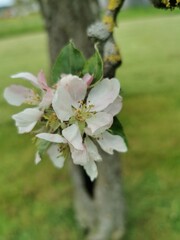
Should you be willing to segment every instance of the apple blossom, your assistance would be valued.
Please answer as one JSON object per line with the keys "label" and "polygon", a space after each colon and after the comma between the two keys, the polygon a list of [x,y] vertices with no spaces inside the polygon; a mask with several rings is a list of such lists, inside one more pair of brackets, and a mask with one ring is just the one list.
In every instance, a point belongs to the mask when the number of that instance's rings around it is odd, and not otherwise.
{"label": "apple blossom", "polygon": [[[62,168],[64,164],[65,158],[64,154],[63,153],[64,147],[67,142],[64,138],[57,134],[43,133],[39,133],[41,134],[37,134],[36,137],[50,142],[52,143],[47,150],[47,153],[49,156],[55,167],[56,166],[58,168]],[[37,164],[41,161],[41,157],[39,152],[37,152],[35,158],[35,163]]]}
{"label": "apple blossom", "polygon": [[32,90],[23,86],[19,85],[10,85],[12,86],[6,88],[4,92],[4,97],[8,103],[15,106],[19,106],[24,103],[31,105],[37,105],[37,107],[33,108],[28,108],[21,112],[12,116],[13,119],[15,120],[18,131],[20,133],[30,132],[34,127],[43,114],[44,109],[49,107],[52,101],[53,93],[54,90],[49,87],[48,86],[43,72],[41,70],[36,78],[32,73],[29,73],[25,72],[12,75],[12,78],[22,78],[32,83],[35,87],[40,89],[41,91],[41,95],[40,95]]}
{"label": "apple blossom", "polygon": [[37,88],[41,90],[41,95],[28,88],[24,87],[20,85],[10,85],[12,86],[6,88],[4,92],[4,97],[7,101],[8,103],[12,105],[19,106],[24,103],[26,103],[30,105],[38,105],[42,108],[48,107],[51,103],[53,94],[53,90],[49,87],[48,86],[43,72],[41,70],[36,78],[32,73],[29,73],[25,72],[16,74],[11,76],[13,78],[21,78],[26,80],[30,82]]}
{"label": "apple blossom", "polygon": [[[112,79],[104,79],[99,83],[98,83],[88,92],[88,86],[85,81],[77,76],[69,75],[64,75],[57,85],[57,88],[52,101],[52,106],[60,122],[61,130],[59,134],[54,134],[44,133],[36,135],[39,138],[58,144],[58,138],[63,139],[63,143],[68,145],[71,153],[72,161],[76,164],[82,165],[92,181],[97,177],[98,173],[96,163],[94,162],[102,160],[99,154],[96,146],[93,142],[92,139],[98,143],[102,149],[110,154],[112,154],[114,150],[121,152],[127,151],[126,145],[122,137],[110,134],[107,130],[110,128],[113,122],[113,117],[122,109],[122,100],[119,95],[120,85],[118,80],[114,78]],[[59,151],[59,157],[63,158],[63,151]]]}
{"label": "apple blossom", "polygon": [[[101,156],[99,154],[96,146],[89,137],[86,137],[83,144],[81,145],[82,149],[78,150],[79,145],[77,148],[69,142],[70,152],[71,150],[71,156],[74,163],[83,166],[86,172],[92,181],[96,178],[98,174],[97,167],[95,163],[95,161],[97,162],[102,160]],[[65,160],[64,153],[64,149],[66,149],[66,145],[67,141],[66,139],[57,134],[41,133],[42,134],[37,134],[36,137],[49,141],[53,143],[49,148],[47,152],[50,158],[55,166],[61,168],[63,165]],[[40,162],[41,158],[39,154],[37,152],[35,162],[38,164]],[[64,147],[63,149],[62,145],[63,143]]]}
{"label": "apple blossom", "polygon": [[93,134],[100,133],[111,127],[113,120],[113,116],[117,114],[120,110],[122,106],[122,102],[119,96],[120,85],[118,80],[114,78],[112,79],[104,79],[92,88],[87,97],[87,86],[82,79],[76,76],[69,75],[62,78],[55,93],[52,101],[52,105],[55,112],[60,121],[65,122],[67,121],[77,123],[82,131],[86,128]]}
{"label": "apple blossom", "polygon": [[110,79],[106,78],[91,85],[93,80],[93,76],[87,73],[81,79],[79,76],[68,74],[62,74],[57,83],[51,89],[47,84],[44,74],[41,70],[37,77],[29,73],[21,73],[11,76],[14,78],[23,78],[27,80],[40,90],[40,93],[25,87],[18,85],[13,85],[5,89],[4,96],[8,103],[12,105],[19,106],[24,103],[36,106],[32,108],[27,108],[20,112],[12,116],[18,129],[18,133],[24,133],[31,132],[38,122],[35,134],[37,140],[40,146],[37,145],[37,152],[35,158],[35,163],[38,164],[41,160],[42,154],[46,152],[54,165],[59,168],[63,167],[65,161],[70,154],[73,163],[82,166],[92,181],[98,176],[97,162],[103,161],[98,151],[97,144],[104,151],[113,155],[113,151],[124,152],[128,151],[124,140],[121,136],[112,134],[110,129],[113,123],[113,117],[119,113],[122,107],[122,99],[119,95],[120,87],[119,81],[115,78]]}

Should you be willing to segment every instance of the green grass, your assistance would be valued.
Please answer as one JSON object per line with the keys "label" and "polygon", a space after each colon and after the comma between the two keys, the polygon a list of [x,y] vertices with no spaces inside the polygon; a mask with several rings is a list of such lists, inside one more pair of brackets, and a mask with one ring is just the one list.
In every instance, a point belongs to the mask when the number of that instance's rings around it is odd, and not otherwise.
{"label": "green grass", "polygon": [[[123,173],[124,190],[127,201],[128,213],[127,232],[123,240],[179,240],[180,232],[180,197],[179,184],[180,150],[179,146],[180,138],[180,113],[179,109],[180,103],[180,73],[179,69],[180,49],[180,30],[179,26],[180,16],[174,16],[152,17],[129,20],[124,19],[115,33],[118,44],[121,48],[124,61],[123,66],[118,70],[117,75],[121,80],[122,92],[124,99],[124,107],[120,116],[124,125],[129,142],[129,152],[123,155]],[[76,240],[83,239],[82,234],[75,220],[73,206],[71,180],[68,173],[68,163],[63,170],[58,170],[53,167],[48,159],[44,160],[39,166],[35,166],[33,161],[35,150],[29,135],[19,135],[10,116],[22,109],[9,106],[4,100],[2,94],[4,88],[15,81],[8,77],[16,72],[27,71],[37,73],[39,69],[45,69],[48,73],[47,46],[45,33],[34,33],[0,40],[0,57],[1,61],[0,82],[0,105],[1,109],[0,128],[1,159],[0,168],[0,239],[5,240]],[[25,81],[18,80],[19,84]]]}
{"label": "green grass", "polygon": [[143,7],[145,8],[139,7],[131,8],[127,9],[123,9],[118,16],[118,20],[128,20],[142,18],[149,18],[160,16],[171,16],[178,15],[180,14],[179,9],[174,9],[172,12],[171,10],[157,9],[153,7],[149,6],[151,7],[147,6],[149,7]]}
{"label": "green grass", "polygon": [[5,19],[0,19],[0,39],[3,38],[16,35],[28,33],[37,32],[43,31],[43,21],[40,15],[38,14],[34,14],[27,16],[17,17]]}
{"label": "green grass", "polygon": [[178,16],[161,17],[122,22],[119,29],[116,32],[116,38],[119,46],[121,46],[124,62],[123,66],[119,69],[117,74],[121,81],[124,100],[124,107],[121,116],[129,141],[130,148],[128,153],[123,157],[123,167],[125,191],[127,199],[128,211],[128,231],[125,240],[150,240],[155,239],[170,240],[178,240],[180,236],[180,195],[179,186],[180,182],[179,178],[180,170],[180,150],[179,146],[180,138],[180,113],[179,109],[180,103],[180,73],[179,69],[180,53],[180,29],[178,25],[180,17]]}
{"label": "green grass", "polygon": [[[11,18],[5,19],[0,18],[0,39],[2,38],[6,38],[12,36],[16,36],[22,34],[36,32],[42,32],[43,30],[44,24],[40,14],[30,14],[32,15]],[[138,8],[126,9],[122,11],[121,12],[118,17],[118,21],[125,20],[129,19],[129,20],[133,19],[138,19],[143,17],[148,18],[148,17],[165,16],[170,16],[179,15],[179,10],[177,9],[173,11],[169,11],[156,9],[152,7],[143,8]]]}

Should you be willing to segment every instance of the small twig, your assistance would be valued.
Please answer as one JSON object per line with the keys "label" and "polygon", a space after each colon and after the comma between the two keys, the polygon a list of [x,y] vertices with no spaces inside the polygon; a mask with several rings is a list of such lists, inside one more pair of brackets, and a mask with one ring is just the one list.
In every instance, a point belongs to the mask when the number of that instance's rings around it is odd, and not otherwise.
{"label": "small twig", "polygon": [[151,0],[152,4],[153,2],[154,7],[158,8],[167,9],[173,9],[177,7],[177,8],[179,7],[180,9],[180,0]]}
{"label": "small twig", "polygon": [[87,33],[89,37],[95,39],[95,41],[100,43],[100,50],[103,57],[104,65],[104,76],[106,77],[110,77],[110,78],[114,76],[116,68],[120,66],[122,62],[121,56],[118,48],[114,40],[113,34],[114,28],[116,25],[117,14],[118,14],[124,2],[124,0],[108,0],[108,4],[101,22],[97,22],[89,27]]}

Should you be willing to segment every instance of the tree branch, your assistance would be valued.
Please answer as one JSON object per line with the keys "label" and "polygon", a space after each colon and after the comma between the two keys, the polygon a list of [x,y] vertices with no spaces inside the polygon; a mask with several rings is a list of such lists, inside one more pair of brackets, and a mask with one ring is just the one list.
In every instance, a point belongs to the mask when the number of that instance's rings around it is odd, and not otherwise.
{"label": "tree branch", "polygon": [[180,8],[180,0],[151,0],[152,4],[153,2],[154,7],[158,8],[167,9],[173,9],[177,7],[178,8]]}
{"label": "tree branch", "polygon": [[115,70],[121,65],[122,61],[122,59],[118,48],[114,40],[113,34],[114,28],[116,25],[117,15],[120,11],[123,5],[124,1],[125,0],[109,0],[108,2],[107,9],[106,9],[103,17],[102,22],[97,22],[89,27],[87,33],[89,37],[95,39],[95,41],[100,43],[100,50],[103,57],[104,63],[104,76],[112,78],[115,74]]}

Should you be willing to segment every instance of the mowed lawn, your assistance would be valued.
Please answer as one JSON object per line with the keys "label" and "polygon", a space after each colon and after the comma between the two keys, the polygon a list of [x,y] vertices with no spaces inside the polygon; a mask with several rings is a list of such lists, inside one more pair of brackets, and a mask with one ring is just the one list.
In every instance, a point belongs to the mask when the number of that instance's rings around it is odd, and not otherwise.
{"label": "mowed lawn", "polygon": [[[180,146],[180,40],[179,15],[171,16],[165,16],[159,16],[121,20],[115,34],[118,44],[122,51],[124,62],[117,74],[121,82],[122,92],[124,99],[124,107],[120,115],[129,141],[129,152],[123,155],[123,178],[124,192],[127,202],[127,232],[123,240],[180,240]],[[73,191],[67,163],[64,169],[60,170],[54,168],[49,160],[45,159],[38,166],[34,165],[35,148],[29,135],[18,135],[11,116],[23,108],[10,106],[5,102],[2,95],[4,88],[14,82],[26,83],[22,80],[13,80],[8,77],[12,74],[23,71],[29,71],[35,74],[41,69],[48,73],[47,39],[44,33],[34,33],[0,40],[0,128],[0,147],[1,151],[0,172],[0,240],[76,240],[83,239],[82,233],[76,222],[73,209]]]}

